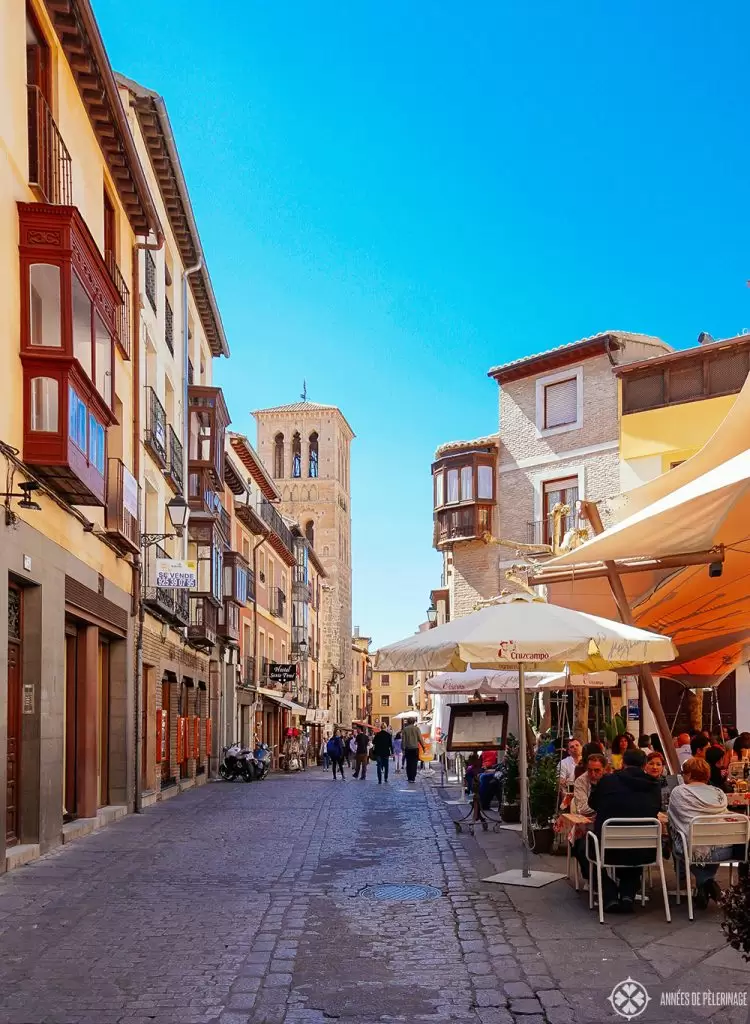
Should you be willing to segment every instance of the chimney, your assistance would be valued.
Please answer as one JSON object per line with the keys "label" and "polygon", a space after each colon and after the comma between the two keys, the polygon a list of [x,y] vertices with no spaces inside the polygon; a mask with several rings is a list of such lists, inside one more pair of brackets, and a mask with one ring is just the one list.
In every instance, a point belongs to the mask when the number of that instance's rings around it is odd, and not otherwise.
{"label": "chimney", "polygon": [[355,638],[359,638],[360,636],[360,627],[358,626],[354,626],[353,629],[353,637]]}

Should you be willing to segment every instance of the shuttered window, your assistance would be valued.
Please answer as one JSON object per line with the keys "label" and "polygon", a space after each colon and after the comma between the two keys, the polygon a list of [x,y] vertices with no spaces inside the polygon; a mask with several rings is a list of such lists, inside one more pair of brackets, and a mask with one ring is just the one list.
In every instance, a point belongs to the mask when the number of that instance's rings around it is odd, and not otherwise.
{"label": "shuttered window", "polygon": [[544,391],[544,430],[575,423],[577,419],[577,377],[572,377],[565,380],[546,385]]}

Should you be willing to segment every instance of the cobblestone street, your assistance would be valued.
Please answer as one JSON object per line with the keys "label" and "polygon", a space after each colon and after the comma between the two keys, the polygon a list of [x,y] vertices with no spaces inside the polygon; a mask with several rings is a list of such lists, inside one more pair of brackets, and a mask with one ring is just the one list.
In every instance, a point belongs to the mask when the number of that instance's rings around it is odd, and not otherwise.
{"label": "cobblestone street", "polygon": [[[476,1024],[589,1024],[618,1019],[606,999],[615,983],[630,975],[647,985],[652,1001],[640,1021],[720,1020],[725,1024],[744,1021],[747,1011],[658,1009],[662,986],[719,989],[746,988],[748,975],[726,954],[714,913],[709,923],[688,923],[684,905],[667,926],[658,901],[635,919],[603,928],[564,882],[538,891],[508,891],[480,880],[517,853],[517,835],[456,837],[440,789],[424,779],[409,788],[397,775],[387,787],[350,780],[335,783],[318,768],[296,777],[273,777],[261,785],[210,784],[133,816],[0,879],[0,1020],[6,1024],[185,1024],[216,1021],[220,1024],[317,1024],[321,1022],[452,1021]],[[404,903],[369,899],[363,889],[376,883],[423,883],[441,890],[438,899]]]}

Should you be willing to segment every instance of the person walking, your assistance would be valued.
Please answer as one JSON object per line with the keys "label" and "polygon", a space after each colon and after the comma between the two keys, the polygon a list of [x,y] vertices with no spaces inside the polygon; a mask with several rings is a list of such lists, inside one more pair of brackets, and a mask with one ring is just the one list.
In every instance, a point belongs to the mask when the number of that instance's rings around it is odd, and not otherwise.
{"label": "person walking", "polygon": [[322,766],[324,771],[327,771],[330,765],[330,756],[328,752],[328,741],[325,737],[320,744],[319,755],[321,759]]}
{"label": "person walking", "polygon": [[337,766],[343,782],[344,778],[343,766],[345,751],[345,745],[339,729],[335,729],[333,736],[327,741],[326,748],[327,755],[330,759],[333,767],[333,780],[336,781],[336,774]]}
{"label": "person walking", "polygon": [[400,773],[403,761],[402,746],[402,735],[400,731],[395,736],[393,740],[393,748],[396,773]]}
{"label": "person walking", "polygon": [[378,784],[382,783],[384,776],[384,781],[388,783],[389,767],[389,761],[393,751],[393,741],[391,735],[387,730],[385,724],[381,724],[381,728],[379,732],[375,734],[372,745],[376,760]]}
{"label": "person walking", "polygon": [[355,766],[356,769],[357,738],[357,729],[350,731],[348,742],[347,764],[351,769],[351,759],[354,758]]}
{"label": "person walking", "polygon": [[413,718],[406,722],[402,731],[402,746],[408,783],[415,783],[420,749],[424,751],[424,744],[421,733]]}
{"label": "person walking", "polygon": [[369,741],[366,730],[360,726],[355,733],[355,748],[356,764],[353,777],[362,781],[366,781],[366,776],[368,760]]}

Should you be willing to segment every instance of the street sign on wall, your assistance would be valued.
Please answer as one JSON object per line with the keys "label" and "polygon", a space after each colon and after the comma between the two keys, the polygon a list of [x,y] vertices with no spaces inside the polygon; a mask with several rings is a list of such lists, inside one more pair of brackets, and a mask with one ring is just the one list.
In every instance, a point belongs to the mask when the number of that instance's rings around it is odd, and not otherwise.
{"label": "street sign on wall", "polygon": [[193,560],[188,561],[175,559],[168,559],[158,558],[156,562],[156,587],[163,589],[195,589],[197,585],[197,563]]}

